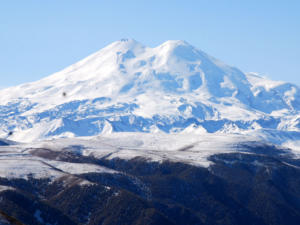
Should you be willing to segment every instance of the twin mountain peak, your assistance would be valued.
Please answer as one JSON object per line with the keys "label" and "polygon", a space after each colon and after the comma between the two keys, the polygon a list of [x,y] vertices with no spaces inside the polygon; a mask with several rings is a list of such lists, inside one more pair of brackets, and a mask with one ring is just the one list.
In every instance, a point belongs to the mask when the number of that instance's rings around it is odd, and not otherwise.
{"label": "twin mountain peak", "polygon": [[[9,88],[0,91],[0,134],[4,137],[7,132],[13,130],[12,139],[18,141],[29,141],[54,137],[91,136],[106,132],[155,132],[176,133],[180,132],[237,133],[257,134],[268,137],[268,140],[276,143],[289,138],[298,140],[300,136],[300,89],[295,85],[283,82],[269,80],[254,73],[244,73],[238,69],[227,65],[201,51],[184,41],[168,41],[154,48],[147,47],[132,39],[123,39],[113,43],[93,54],[63,70],[38,81]],[[273,138],[275,133],[279,138]]]}

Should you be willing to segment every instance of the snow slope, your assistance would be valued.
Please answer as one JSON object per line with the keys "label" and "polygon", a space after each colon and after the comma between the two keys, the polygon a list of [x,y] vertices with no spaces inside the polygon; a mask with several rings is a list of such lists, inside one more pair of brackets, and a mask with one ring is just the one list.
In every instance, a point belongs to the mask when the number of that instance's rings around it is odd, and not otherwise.
{"label": "snow slope", "polygon": [[[0,147],[0,178],[15,179],[48,179],[52,182],[59,179],[63,179],[89,173],[112,174],[123,173],[100,165],[99,160],[108,160],[112,162],[116,159],[132,160],[137,158],[151,162],[157,162],[162,163],[167,161],[176,162],[208,168],[213,163],[210,159],[211,156],[223,153],[247,153],[252,154],[251,149],[262,149],[267,146],[274,151],[267,154],[283,154],[283,152],[290,157],[296,158],[300,158],[300,151],[291,151],[287,148],[282,148],[265,142],[264,138],[251,135],[225,134],[214,134],[206,133],[201,135],[192,133],[169,134],[163,133],[118,132],[110,134],[103,134],[93,137],[64,138],[52,140],[46,140]],[[0,191],[5,189],[5,187],[0,186]],[[80,181],[84,184],[91,184]]]}
{"label": "snow slope", "polygon": [[[120,172],[98,165],[97,162],[92,163],[88,160],[81,162],[70,162],[74,156],[81,156],[96,159],[103,159],[107,160],[120,159],[130,160],[138,157],[148,161],[161,162],[168,161],[179,162],[204,167],[209,167],[212,163],[209,159],[210,156],[220,153],[228,153],[244,151],[246,144],[253,147],[263,145],[260,139],[252,136],[231,134],[204,134],[200,136],[197,134],[156,134],[146,133],[121,132],[110,134],[104,134],[95,137],[77,138],[66,138],[51,140],[46,140],[24,144],[18,144],[0,147],[0,178],[15,179],[49,179],[53,181],[70,176],[92,173],[100,173],[115,174]],[[72,158],[59,157],[64,154],[68,155]],[[5,187],[0,186],[0,191],[5,189]],[[57,157],[53,158],[54,154]]]}
{"label": "snow slope", "polygon": [[[295,141],[299,140],[300,124],[300,89],[296,85],[268,80],[254,73],[246,74],[236,68],[227,65],[199,50],[184,41],[168,41],[154,48],[147,47],[131,39],[113,42],[99,51],[55,74],[35,82],[0,90],[0,134],[1,138],[7,138],[9,132],[14,131],[8,138],[15,141],[27,142],[58,137],[93,136],[101,133],[126,132],[173,133],[201,134],[206,133],[231,133],[259,135],[277,144],[290,140]],[[275,133],[280,138],[273,138]]]}
{"label": "snow slope", "polygon": [[[46,158],[40,157],[33,154],[30,152],[34,149],[34,145],[31,145],[29,150],[28,148],[29,146],[22,144],[10,146],[0,146],[0,178],[13,179],[48,179],[52,181],[56,180],[60,178],[72,177],[72,175],[77,175],[89,173],[116,173],[116,171],[98,165],[82,163],[72,163],[64,161],[51,160]],[[0,185],[0,191],[6,190],[6,187]]]}

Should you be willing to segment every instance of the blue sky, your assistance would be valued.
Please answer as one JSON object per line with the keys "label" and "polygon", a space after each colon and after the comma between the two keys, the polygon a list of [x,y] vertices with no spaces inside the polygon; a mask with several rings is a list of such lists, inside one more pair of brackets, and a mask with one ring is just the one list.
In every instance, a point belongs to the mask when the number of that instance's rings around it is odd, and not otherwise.
{"label": "blue sky", "polygon": [[13,0],[0,2],[0,88],[27,82],[34,81],[58,71],[100,49],[110,43],[123,38],[133,38],[146,45],[153,47],[158,45],[169,39],[176,39],[185,40],[198,48],[230,65],[236,66],[245,72],[254,71],[273,79],[288,81],[300,85],[300,1],[256,0],[249,1],[219,0],[195,0],[173,1],[115,0],[106,1],[94,0],[53,0],[49,1],[33,0]]}

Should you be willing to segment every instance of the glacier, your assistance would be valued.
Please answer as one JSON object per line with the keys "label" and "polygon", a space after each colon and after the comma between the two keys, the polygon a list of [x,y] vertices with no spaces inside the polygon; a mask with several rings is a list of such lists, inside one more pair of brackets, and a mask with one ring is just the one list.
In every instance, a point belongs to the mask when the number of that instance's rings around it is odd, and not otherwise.
{"label": "glacier", "polygon": [[113,43],[93,54],[63,70],[38,81],[0,90],[0,138],[23,142],[27,142],[64,137],[72,137],[93,136],[116,132],[168,133],[196,134],[200,135],[208,133],[225,134],[238,134],[259,137],[271,143],[292,146],[300,141],[300,88],[296,85],[280,81],[273,81],[263,77],[256,73],[245,73],[214,58],[184,41],[171,40],[153,48],[148,47],[132,39],[123,39]]}

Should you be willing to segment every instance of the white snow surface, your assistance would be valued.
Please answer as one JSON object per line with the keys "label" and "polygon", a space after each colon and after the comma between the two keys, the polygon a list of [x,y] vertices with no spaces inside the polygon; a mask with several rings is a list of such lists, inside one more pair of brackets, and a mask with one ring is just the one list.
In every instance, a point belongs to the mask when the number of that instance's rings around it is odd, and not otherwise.
{"label": "white snow surface", "polygon": [[[55,151],[61,151],[61,149],[85,156],[92,156],[96,158],[113,159],[118,158],[128,160],[138,157],[151,161],[161,162],[168,161],[181,162],[204,167],[208,167],[211,163],[208,159],[209,156],[219,153],[226,153],[239,151],[242,143],[256,142],[261,143],[262,139],[249,135],[227,134],[193,134],[189,133],[185,134],[145,133],[141,133],[119,132],[121,133],[103,134],[95,137],[83,138],[66,138],[53,140],[49,140],[28,144],[25,146],[32,148],[42,148],[51,149]],[[74,146],[74,142],[78,146],[82,147],[81,149],[69,147],[67,146]],[[65,165],[67,166],[62,165],[63,170],[71,164]],[[69,172],[74,169],[68,168]],[[51,164],[57,166],[51,162],[48,163]],[[110,173],[114,173],[114,171],[109,171]],[[81,173],[83,172],[81,168]]]}
{"label": "white snow surface", "polygon": [[78,163],[74,163],[58,161],[54,161],[50,160],[52,161],[47,161],[50,165],[65,172],[72,174],[76,174],[95,173],[119,173],[116,171],[112,170],[105,167],[100,166],[92,164]]}
{"label": "white snow surface", "polygon": [[[4,146],[0,147],[0,177],[10,179],[27,179],[31,178],[38,179],[48,178],[52,181],[66,176],[73,175],[78,175],[88,173],[116,173],[118,172],[98,165],[82,163],[72,163],[63,161],[49,160],[49,159],[32,155],[30,151],[34,150],[36,148],[31,148],[36,145],[33,142],[30,146],[23,144],[19,144],[11,146]],[[5,189],[1,186],[0,186],[0,191]],[[84,180],[80,183],[85,184]],[[60,151],[64,151],[61,148]],[[92,182],[86,182],[90,184]]]}
{"label": "white snow surface", "polygon": [[[203,133],[201,127],[199,133],[187,132],[178,134],[154,133],[121,132],[106,134],[90,137],[64,138],[59,138],[28,143],[21,143],[14,145],[0,147],[0,177],[11,179],[48,178],[52,181],[62,178],[66,184],[73,183],[75,178],[78,185],[92,185],[92,183],[84,179],[78,180],[77,175],[89,173],[107,173],[114,174],[123,172],[113,170],[102,166],[90,163],[75,163],[63,161],[58,158],[54,160],[42,154],[37,154],[38,151],[46,150],[58,154],[64,154],[67,152],[80,156],[90,157],[109,160],[117,159],[132,160],[130,159],[140,158],[147,161],[161,163],[165,161],[179,162],[196,166],[205,167],[209,167],[212,163],[209,158],[210,156],[221,153],[233,153],[242,151],[245,154],[245,146],[265,146],[266,143],[263,131],[260,136],[253,131],[246,134],[211,133]],[[295,146],[299,146],[299,142],[290,142],[284,144],[286,150],[290,149],[292,154],[297,158],[300,158],[300,149]],[[5,189],[5,187],[0,187],[0,191]]]}
{"label": "white snow surface", "polygon": [[37,161],[30,159],[26,158],[18,159],[14,159],[12,156],[11,159],[5,158],[7,159],[1,159],[0,170],[0,177],[11,179],[15,178],[16,179],[27,179],[30,177],[37,179],[46,178],[54,179],[63,176],[63,173],[52,168],[46,164],[42,161]]}
{"label": "white snow surface", "polygon": [[14,188],[8,186],[0,185],[0,192],[8,190],[14,190]]}
{"label": "white snow surface", "polygon": [[[273,81],[262,77],[255,73],[246,74],[234,67],[229,66],[201,51],[184,41],[168,41],[154,48],[147,47],[132,39],[127,39],[114,42],[106,47],[65,69],[38,81],[0,90],[0,138],[8,138],[15,141],[26,142],[64,137],[69,138],[81,136],[95,136],[102,133],[109,134],[116,132],[177,133],[191,133],[196,134],[213,133],[242,134],[257,131],[258,136],[263,136],[269,141],[280,144],[290,139],[294,141],[299,139],[300,129],[300,89],[295,85],[283,82]],[[279,136],[280,143],[274,138],[268,139],[275,133]]]}

